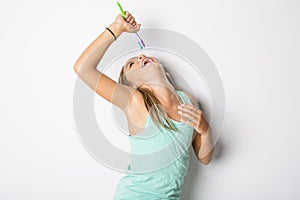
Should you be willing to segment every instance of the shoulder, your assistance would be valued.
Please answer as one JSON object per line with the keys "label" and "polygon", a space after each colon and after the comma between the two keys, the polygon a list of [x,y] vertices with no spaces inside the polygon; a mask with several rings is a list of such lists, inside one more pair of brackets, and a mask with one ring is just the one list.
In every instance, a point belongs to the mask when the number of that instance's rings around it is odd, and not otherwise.
{"label": "shoulder", "polygon": [[141,92],[136,89],[132,92],[132,94],[129,99],[128,105],[132,107],[133,106],[141,105],[142,104],[143,106],[144,102],[144,98]]}
{"label": "shoulder", "polygon": [[140,91],[136,90],[135,90],[130,97],[128,101],[127,109],[126,109],[129,114],[130,112],[132,117],[134,115],[139,116],[146,116],[148,113],[145,103],[144,97]]}
{"label": "shoulder", "polygon": [[196,102],[194,97],[188,92],[187,91],[179,90],[181,91],[187,95],[187,96],[190,100],[193,105],[195,105]]}
{"label": "shoulder", "polygon": [[130,130],[131,135],[134,135],[140,131],[136,132],[136,128],[139,127],[145,127],[146,125],[148,115],[148,111],[145,104],[143,95],[137,90],[135,91],[134,91],[130,98],[128,102],[127,109],[125,110],[125,114],[127,118],[128,126]]}

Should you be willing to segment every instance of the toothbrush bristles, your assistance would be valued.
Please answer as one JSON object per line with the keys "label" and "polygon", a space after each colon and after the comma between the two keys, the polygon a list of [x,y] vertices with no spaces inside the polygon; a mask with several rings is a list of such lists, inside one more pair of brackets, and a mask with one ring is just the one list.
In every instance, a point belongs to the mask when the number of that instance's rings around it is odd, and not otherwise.
{"label": "toothbrush bristles", "polygon": [[143,47],[140,42],[138,42],[140,49],[143,49]]}

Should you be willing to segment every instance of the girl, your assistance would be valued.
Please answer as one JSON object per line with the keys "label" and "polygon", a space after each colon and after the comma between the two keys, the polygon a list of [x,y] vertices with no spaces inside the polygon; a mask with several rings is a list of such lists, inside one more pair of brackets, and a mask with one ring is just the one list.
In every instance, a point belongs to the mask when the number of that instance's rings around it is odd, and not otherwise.
{"label": "girl", "polygon": [[[113,80],[101,72],[96,69],[97,65],[113,41],[124,32],[134,33],[140,30],[141,24],[138,24],[132,14],[127,11],[125,19],[119,14],[116,18],[86,49],[77,60],[74,66],[74,70],[83,81],[98,94],[105,99],[120,108],[125,114],[127,119],[132,153],[146,155],[154,155],[147,158],[141,156],[135,160],[133,159],[128,167],[129,172],[138,172],[125,175],[119,182],[114,199],[179,199],[182,185],[187,172],[189,157],[189,147],[192,144],[193,149],[199,161],[204,164],[208,164],[212,159],[214,151],[213,143],[208,122],[203,115],[203,112],[196,107],[194,98],[189,94],[183,91],[176,90],[170,80],[170,76],[165,72],[163,66],[157,58],[147,56],[142,54],[129,59],[121,69],[118,83]],[[163,147],[170,147],[173,153],[179,149],[176,140],[180,143],[180,147],[184,150],[174,159],[161,165],[152,165],[158,160],[163,163],[164,161],[169,159],[171,154],[161,154]],[[145,173],[137,173],[142,171]]]}

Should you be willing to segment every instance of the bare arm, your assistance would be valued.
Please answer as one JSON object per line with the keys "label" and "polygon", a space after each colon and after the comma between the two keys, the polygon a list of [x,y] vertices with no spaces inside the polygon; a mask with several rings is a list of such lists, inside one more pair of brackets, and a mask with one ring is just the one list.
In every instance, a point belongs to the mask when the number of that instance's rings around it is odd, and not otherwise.
{"label": "bare arm", "polygon": [[[189,94],[187,94],[190,98],[192,102],[193,105],[187,105],[189,107],[186,107],[186,111],[183,115],[183,120],[188,124],[194,127],[195,131],[195,135],[194,139],[192,143],[193,148],[198,160],[202,163],[204,164],[208,164],[213,159],[214,149],[213,139],[211,133],[211,128],[210,130],[209,124],[203,115],[202,111],[195,107],[195,101],[193,97]],[[182,108],[181,110],[182,114],[184,111]],[[189,112],[193,114],[184,114]],[[188,119],[193,119],[189,122]]]}
{"label": "bare arm", "polygon": [[196,154],[199,161],[204,164],[209,164],[210,162],[213,158],[214,150],[214,146],[212,136],[210,132],[210,130],[209,128],[205,134],[202,134],[196,133],[196,135],[192,143],[195,154]]}
{"label": "bare arm", "polygon": [[[105,99],[111,102],[121,108],[124,109],[127,104],[131,94],[134,92],[134,89],[124,85],[119,84],[101,72],[96,68],[106,51],[115,39],[109,31],[105,29],[85,50],[78,59],[74,65],[74,70],[78,75],[88,86]],[[114,22],[107,27],[115,34],[116,38],[124,32],[135,32],[139,30],[141,25],[136,23],[134,17],[130,13],[126,11],[126,22],[120,14],[116,18]]]}

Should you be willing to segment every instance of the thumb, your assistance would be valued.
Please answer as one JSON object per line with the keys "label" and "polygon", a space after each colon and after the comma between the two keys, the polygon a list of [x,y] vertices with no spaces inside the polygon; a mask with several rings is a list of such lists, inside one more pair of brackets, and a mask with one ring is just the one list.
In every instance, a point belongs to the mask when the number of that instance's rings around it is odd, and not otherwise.
{"label": "thumb", "polygon": [[134,29],[134,32],[136,32],[140,30],[141,24],[137,24]]}

